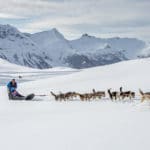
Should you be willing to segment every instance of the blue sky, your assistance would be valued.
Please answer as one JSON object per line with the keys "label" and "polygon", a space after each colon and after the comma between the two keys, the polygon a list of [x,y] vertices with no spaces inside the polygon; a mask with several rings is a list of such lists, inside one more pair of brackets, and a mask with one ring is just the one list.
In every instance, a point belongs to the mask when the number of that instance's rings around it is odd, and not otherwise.
{"label": "blue sky", "polygon": [[79,38],[82,34],[86,33],[100,37],[110,37],[114,36],[127,37],[137,37],[143,39],[150,40],[150,0],[4,0],[0,0],[0,24],[9,24],[13,25],[23,32],[35,33],[36,32],[45,30],[49,30],[53,28],[57,28],[61,32],[63,33],[66,38],[70,39]]}

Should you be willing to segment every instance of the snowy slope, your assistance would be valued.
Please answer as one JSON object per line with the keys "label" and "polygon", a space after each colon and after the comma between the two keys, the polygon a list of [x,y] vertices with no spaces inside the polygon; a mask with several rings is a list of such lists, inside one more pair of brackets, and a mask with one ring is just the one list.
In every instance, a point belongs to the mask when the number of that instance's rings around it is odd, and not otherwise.
{"label": "snowy slope", "polygon": [[47,55],[47,58],[44,57],[46,57],[39,48],[36,43],[35,43],[27,36],[19,31],[15,28],[9,25],[0,25],[0,58],[6,59],[7,60],[13,63],[26,66],[37,68],[46,68],[50,67],[50,63],[49,65],[45,60],[46,59],[50,61],[50,59]]}
{"label": "snowy slope", "polygon": [[53,71],[51,72],[60,71],[72,71],[72,72],[74,71],[75,72],[80,70],[72,69],[74,68],[62,67],[58,67],[46,69],[41,70],[39,69],[31,68],[18,65],[14,64],[11,63],[5,60],[0,58],[0,72],[8,72],[6,73],[12,72],[10,73],[15,72],[40,72],[38,73],[42,72],[46,72]]}
{"label": "snowy slope", "polygon": [[63,36],[63,35],[58,32],[57,29],[53,29],[51,30],[33,34],[30,36],[33,41],[38,44],[39,48],[44,50],[43,52],[46,56],[50,56],[52,61],[52,66],[65,66],[65,58],[68,56],[72,55],[74,52],[74,51],[71,46],[70,46],[68,42]]}
{"label": "snowy slope", "polygon": [[141,51],[138,57],[141,58],[149,58],[150,56],[150,46],[147,46],[146,48]]}
{"label": "snowy slope", "polygon": [[98,90],[105,90],[111,87],[118,90],[119,86],[122,85],[126,91],[127,88],[136,91],[141,88],[145,91],[149,91],[150,80],[148,80],[150,72],[149,69],[150,63],[150,59],[137,60],[127,61],[107,66],[98,67],[90,69],[86,69],[78,73],[45,79],[24,83],[19,85],[19,90],[24,94],[34,92],[37,94],[48,94],[48,96],[41,98],[45,101],[18,102],[8,101],[8,99],[5,87],[0,87],[0,133],[0,149],[7,150],[40,150],[42,149],[47,150],[51,149],[56,150],[85,150],[101,150],[99,149],[108,150],[149,150],[150,146],[149,140],[150,138],[149,130],[150,122],[149,116],[150,110],[150,106],[148,102],[140,103],[138,93],[136,94],[136,98],[133,102],[128,100],[113,102],[107,98],[102,100],[97,100],[89,102],[81,102],[78,98],[73,101],[61,102],[55,102],[53,98],[49,94],[50,89],[55,92],[72,90],[82,92],[89,92],[94,88]]}
{"label": "snowy slope", "polygon": [[[150,59],[148,58],[149,59],[145,59],[126,61],[122,62],[111,65],[102,66],[89,69],[85,69],[80,72],[75,73],[70,75],[57,77],[56,78],[52,78],[48,80],[34,81],[35,87],[36,88],[32,91],[47,92],[45,91],[49,92],[52,89],[57,92],[62,91],[74,91],[83,92],[90,91],[93,89],[91,88],[96,88],[98,90],[107,90],[108,88],[112,88],[119,91],[119,87],[122,86],[124,87],[124,90],[130,89],[133,90],[138,91],[139,88],[141,88],[145,91],[149,90],[149,83],[150,85],[149,76],[150,72],[148,68],[149,68],[150,64]],[[29,85],[29,83],[26,84]]]}
{"label": "snowy slope", "polygon": [[11,63],[5,60],[0,58],[0,72],[22,72],[33,71],[37,71],[37,69],[28,68],[28,67],[21,66],[14,64]]}
{"label": "snowy slope", "polygon": [[145,45],[146,44],[142,41],[134,38],[121,38],[117,37],[105,39],[99,38],[97,38],[93,36],[89,36],[88,34],[85,34],[79,39],[71,41],[71,45],[77,49],[80,53],[82,51],[88,53],[86,52],[96,51],[94,52],[106,53],[111,52],[122,51],[125,55],[126,58],[130,59],[137,58],[137,56],[141,50]]}
{"label": "snowy slope", "polygon": [[101,38],[97,38],[93,36],[89,36],[88,34],[84,34],[80,39],[74,40],[70,42],[72,46],[73,47],[78,50],[78,53],[81,53],[91,59],[93,64],[91,64],[91,66],[94,64],[96,66],[114,63],[117,62],[124,60],[128,60],[138,58],[139,55],[143,48],[147,47],[146,46],[145,42],[142,41],[134,38],[121,38],[117,37],[105,39]]}
{"label": "snowy slope", "polygon": [[[129,89],[131,89],[137,92],[139,88],[141,88],[145,91],[149,90],[149,76],[150,72],[148,68],[149,68],[150,64],[150,60],[149,58],[147,59],[143,59],[127,61],[122,62],[111,65],[102,66],[89,69],[85,69],[79,72],[76,72],[72,74],[68,75],[64,75],[47,79],[43,79],[36,81],[32,82],[24,83],[19,86],[23,87],[27,87],[27,89],[22,91],[23,92],[28,92],[30,91],[44,93],[49,93],[50,90],[53,90],[57,92],[62,91],[74,91],[83,92],[90,91],[94,88],[98,90],[107,90],[108,88],[112,88],[118,90],[120,86],[124,86],[124,90]],[[19,89],[22,90],[22,88]],[[34,89],[33,87],[34,84]]]}
{"label": "snowy slope", "polygon": [[52,77],[57,76],[68,74],[69,74],[80,71],[75,69],[64,67],[58,67],[47,69],[42,69],[44,70],[39,69],[35,69],[17,65],[15,64],[13,64],[3,59],[0,59],[0,86],[5,85],[12,79],[14,78],[18,80],[18,81],[22,83],[23,82],[31,81],[41,79],[41,78],[43,79]]}
{"label": "snowy slope", "polygon": [[[9,25],[0,25],[0,57],[9,61],[9,62],[30,67],[43,69],[46,68],[62,66],[63,67],[84,68],[103,65],[115,63],[120,61],[134,59],[140,57],[142,57],[141,52],[148,47],[145,42],[137,39],[129,38],[110,38],[106,39],[98,38],[84,34],[81,38],[71,41],[65,39],[63,35],[56,29],[41,32],[33,34],[26,33],[22,33],[14,27]],[[147,54],[150,52],[148,48]]]}

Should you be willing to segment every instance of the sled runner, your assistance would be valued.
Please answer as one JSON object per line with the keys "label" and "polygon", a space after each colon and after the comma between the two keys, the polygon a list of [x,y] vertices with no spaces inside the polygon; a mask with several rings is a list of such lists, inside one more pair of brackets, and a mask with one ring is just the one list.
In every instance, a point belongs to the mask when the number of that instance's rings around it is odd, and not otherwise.
{"label": "sled runner", "polygon": [[11,100],[32,100],[33,99],[35,95],[33,94],[29,94],[29,95],[22,97],[17,97],[19,96],[13,97],[10,98],[9,96],[10,101]]}

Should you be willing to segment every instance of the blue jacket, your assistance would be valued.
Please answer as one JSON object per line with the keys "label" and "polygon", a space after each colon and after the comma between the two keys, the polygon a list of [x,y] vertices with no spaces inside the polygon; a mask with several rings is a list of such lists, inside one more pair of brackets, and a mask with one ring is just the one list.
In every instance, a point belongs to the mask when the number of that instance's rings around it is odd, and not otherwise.
{"label": "blue jacket", "polygon": [[15,91],[17,88],[17,83],[15,82],[14,86],[11,81],[7,84],[8,91],[9,90],[11,92]]}

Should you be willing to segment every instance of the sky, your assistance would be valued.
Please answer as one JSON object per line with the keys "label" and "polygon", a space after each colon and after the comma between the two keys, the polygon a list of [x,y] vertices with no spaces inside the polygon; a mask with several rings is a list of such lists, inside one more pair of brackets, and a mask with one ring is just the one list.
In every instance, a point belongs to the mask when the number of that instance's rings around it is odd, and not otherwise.
{"label": "sky", "polygon": [[115,36],[122,37],[136,37],[141,39],[150,40],[150,0],[0,0],[0,24],[9,24],[17,27],[20,31],[25,32],[33,33],[46,30],[51,30],[52,28],[56,28],[68,39],[74,39],[80,37],[82,34],[87,33],[94,36],[103,37],[111,37]]}

